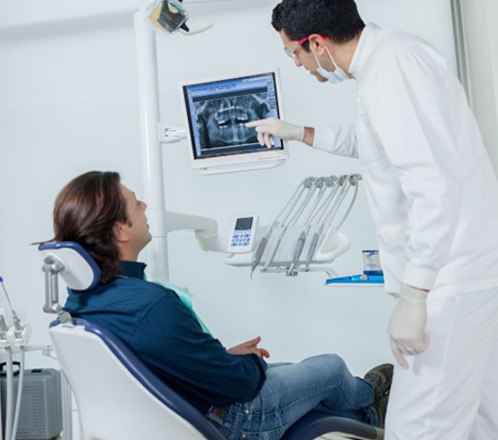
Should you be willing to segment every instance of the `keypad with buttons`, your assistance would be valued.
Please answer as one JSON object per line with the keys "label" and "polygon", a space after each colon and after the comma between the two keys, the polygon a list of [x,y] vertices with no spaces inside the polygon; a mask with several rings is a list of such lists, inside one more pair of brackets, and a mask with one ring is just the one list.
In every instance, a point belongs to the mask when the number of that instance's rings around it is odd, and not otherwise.
{"label": "keypad with buttons", "polygon": [[231,242],[231,246],[245,246],[249,245],[251,236],[250,234],[250,230],[235,230],[233,234]]}

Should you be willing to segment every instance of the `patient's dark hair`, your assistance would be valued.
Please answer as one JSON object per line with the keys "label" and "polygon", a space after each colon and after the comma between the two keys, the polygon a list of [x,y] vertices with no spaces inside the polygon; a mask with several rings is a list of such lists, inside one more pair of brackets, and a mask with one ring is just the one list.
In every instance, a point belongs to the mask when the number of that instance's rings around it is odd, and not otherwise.
{"label": "patient's dark hair", "polygon": [[55,241],[74,241],[83,246],[95,260],[102,271],[102,283],[106,283],[115,278],[119,271],[119,251],[114,238],[113,228],[116,222],[128,222],[126,202],[121,192],[120,181],[120,175],[116,172],[107,172],[91,171],[74,178],[61,190],[56,199],[53,213],[54,223]]}
{"label": "patient's dark hair", "polygon": [[[358,12],[357,6],[354,0],[284,0],[273,9],[272,18],[272,25],[279,32],[283,30],[289,39],[294,41],[298,41],[315,33],[329,37],[333,42],[342,43],[349,41],[359,34],[365,25]],[[301,46],[307,51],[309,51],[309,42],[307,41]]]}

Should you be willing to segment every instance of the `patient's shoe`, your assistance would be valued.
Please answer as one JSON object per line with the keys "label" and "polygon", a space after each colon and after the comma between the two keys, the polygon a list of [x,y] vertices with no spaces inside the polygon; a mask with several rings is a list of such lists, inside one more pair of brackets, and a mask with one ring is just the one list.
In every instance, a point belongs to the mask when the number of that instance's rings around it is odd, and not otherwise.
{"label": "patient's shoe", "polygon": [[393,372],[393,364],[383,364],[373,368],[364,375],[364,380],[374,384],[375,388],[374,393],[374,401],[372,405],[377,414],[378,420],[377,426],[384,429],[385,418],[392,380]]}

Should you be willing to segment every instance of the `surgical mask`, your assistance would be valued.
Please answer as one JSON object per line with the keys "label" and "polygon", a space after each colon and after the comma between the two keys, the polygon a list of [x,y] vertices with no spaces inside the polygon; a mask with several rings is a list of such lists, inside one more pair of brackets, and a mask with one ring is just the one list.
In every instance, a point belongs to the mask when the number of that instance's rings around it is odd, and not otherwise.
{"label": "surgical mask", "polygon": [[312,49],[311,50],[318,66],[316,70],[317,73],[332,84],[337,84],[343,81],[350,79],[350,78],[344,70],[336,64],[334,60],[327,47],[325,47],[326,50],[331,62],[335,69],[333,72],[329,71],[322,67],[317,57]]}

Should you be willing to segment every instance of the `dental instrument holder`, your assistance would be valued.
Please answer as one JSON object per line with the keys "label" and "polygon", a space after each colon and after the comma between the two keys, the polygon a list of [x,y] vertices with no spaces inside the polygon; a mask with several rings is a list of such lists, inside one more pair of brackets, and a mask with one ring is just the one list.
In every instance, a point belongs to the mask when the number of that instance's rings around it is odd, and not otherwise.
{"label": "dental instrument holder", "polygon": [[[350,248],[350,241],[344,234],[339,232],[331,225],[316,250],[308,267],[304,266],[306,262],[306,256],[310,247],[310,239],[305,240],[299,257],[294,265],[293,270],[289,275],[296,275],[297,272],[323,270],[328,271],[330,262],[331,263]],[[263,253],[261,266],[264,266],[270,257],[271,250],[278,245],[277,251],[268,266],[263,268],[263,272],[286,272],[294,260],[294,254],[296,243],[300,240],[302,227],[301,225],[289,226],[283,233],[282,237],[279,241],[277,233],[282,232],[283,227],[277,227],[268,241],[268,245]],[[318,225],[312,225],[309,232],[308,237],[312,237],[319,227]]]}
{"label": "dental instrument holder", "polygon": [[[310,177],[303,180],[292,197],[279,215],[269,227],[259,227],[256,233],[256,241],[252,254],[233,254],[226,258],[225,262],[230,265],[241,267],[261,268],[261,272],[274,273],[284,272],[288,275],[293,276],[299,272],[324,271],[331,277],[337,274],[330,264],[350,248],[350,240],[338,230],[349,213],[356,196],[360,175],[354,174],[337,177],[333,176],[316,178]],[[355,188],[355,193],[343,217],[340,222],[333,222],[351,186]],[[323,182],[327,183],[326,191],[319,191],[323,186]]]}

